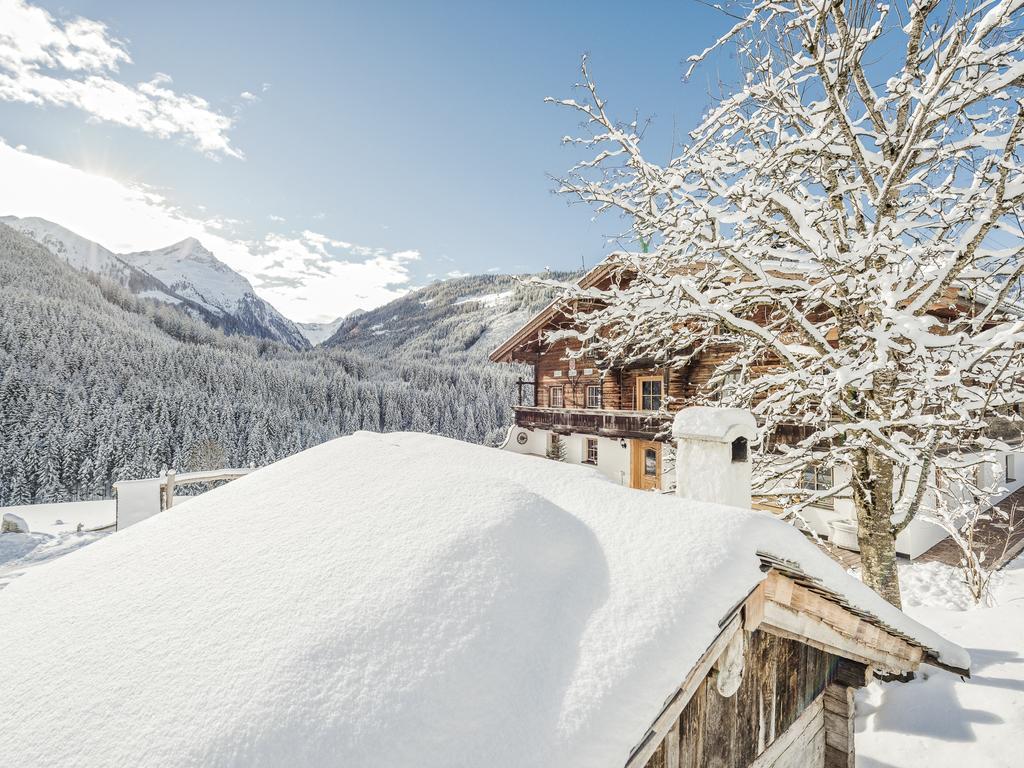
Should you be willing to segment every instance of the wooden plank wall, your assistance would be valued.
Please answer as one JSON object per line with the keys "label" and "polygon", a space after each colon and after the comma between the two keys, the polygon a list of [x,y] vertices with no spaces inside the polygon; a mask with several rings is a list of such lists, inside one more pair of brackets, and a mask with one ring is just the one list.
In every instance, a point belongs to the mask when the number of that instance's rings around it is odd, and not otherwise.
{"label": "wooden plank wall", "polygon": [[[639,367],[612,370],[602,379],[594,361],[583,358],[577,361],[576,367],[579,375],[573,380],[568,376],[567,341],[558,341],[537,354],[535,365],[535,380],[538,386],[538,407],[551,407],[549,399],[549,386],[562,386],[565,408],[586,408],[585,395],[587,385],[602,385],[602,408],[614,410],[635,410],[637,406],[636,379],[642,376],[661,376],[665,383],[663,391],[670,398],[669,411],[675,411],[693,403],[698,396],[706,391],[710,379],[720,362],[728,357],[727,352],[707,352],[696,361],[683,368]],[[588,376],[582,372],[589,367],[594,372]],[[556,371],[560,371],[562,376],[555,376]]]}
{"label": "wooden plank wall", "polygon": [[647,768],[742,768],[754,762],[755,758],[784,733],[823,692],[835,677],[839,658],[807,645],[759,631],[746,634],[743,678],[739,689],[732,697],[724,698],[717,692],[713,673],[707,677],[690,700],[671,730],[678,735],[665,738],[647,764]]}
{"label": "wooden plank wall", "polygon": [[[617,369],[608,373],[603,379],[594,361],[584,358],[576,361],[577,376],[573,378],[568,377],[567,342],[561,341],[553,344],[537,356],[535,367],[535,378],[538,388],[537,406],[542,407],[552,407],[550,401],[550,386],[562,386],[564,408],[586,408],[586,386],[599,384],[602,388],[602,408],[608,410],[635,410],[637,406],[635,382],[638,376],[661,376],[666,383],[664,391],[675,400],[670,410],[682,408],[685,388],[684,372],[665,368],[649,368]],[[583,374],[586,369],[593,370],[590,375]]]}
{"label": "wooden plank wall", "polygon": [[[537,406],[542,407],[552,407],[550,401],[550,386],[561,386],[563,391],[563,408],[586,408],[586,385],[602,385],[600,375],[593,361],[582,359],[576,360],[577,377],[573,378],[568,377],[569,367],[567,359],[567,341],[555,342],[547,351],[540,354],[535,370],[535,379],[538,384],[538,395]],[[584,375],[583,371],[589,367],[594,372],[590,375]],[[555,376],[556,371],[561,372],[561,376]]]}

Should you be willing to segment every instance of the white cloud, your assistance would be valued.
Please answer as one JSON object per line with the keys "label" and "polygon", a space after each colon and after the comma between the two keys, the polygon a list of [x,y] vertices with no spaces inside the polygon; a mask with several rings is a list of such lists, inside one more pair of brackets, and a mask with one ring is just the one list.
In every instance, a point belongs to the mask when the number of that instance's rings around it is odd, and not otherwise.
{"label": "white cloud", "polygon": [[251,241],[228,235],[238,222],[229,218],[212,216],[201,219],[179,210],[164,196],[147,187],[127,184],[110,178],[88,173],[65,164],[11,147],[0,138],[0,215],[37,216],[52,220],[116,252],[154,249],[190,237],[196,237],[219,258],[249,279],[256,291],[292,320],[318,322],[330,320],[358,308],[370,309],[400,296],[410,289],[410,265],[421,257],[417,250],[395,251],[357,245],[309,229],[300,233],[268,232]]}
{"label": "white cloud", "polygon": [[289,317],[325,321],[358,308],[369,309],[399,297],[408,290],[409,264],[421,257],[415,250],[392,252],[382,249],[357,246],[308,230],[298,235],[269,234],[254,248],[264,265],[250,276],[257,290]]}
{"label": "white cloud", "polygon": [[57,20],[45,10],[20,0],[0,0],[0,99],[38,105],[72,106],[81,109],[93,120],[110,122],[141,130],[162,138],[178,137],[187,139],[206,154],[243,158],[242,153],[231,145],[226,132],[233,126],[231,118],[214,110],[207,101],[196,95],[179,93],[170,88],[171,77],[158,72],[150,81],[130,85],[115,78],[122,63],[130,63],[131,59],[124,42],[113,37],[103,23],[81,18],[65,21]]}

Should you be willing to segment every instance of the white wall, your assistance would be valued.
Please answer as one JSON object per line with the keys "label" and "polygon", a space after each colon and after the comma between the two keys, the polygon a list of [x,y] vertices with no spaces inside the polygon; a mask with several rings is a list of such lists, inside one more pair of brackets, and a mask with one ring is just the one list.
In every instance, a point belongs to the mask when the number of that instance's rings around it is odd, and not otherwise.
{"label": "white wall", "polygon": [[688,499],[749,509],[751,505],[751,461],[732,461],[732,442],[680,438],[677,442],[676,492]]}
{"label": "white wall", "polygon": [[1001,483],[1007,491],[992,496],[990,500],[993,504],[997,503],[1010,494],[1024,487],[1024,453],[1016,452],[1009,453],[1001,453],[998,460],[1002,468],[1006,466],[1006,459],[1010,458],[1010,467],[1011,473],[1007,476],[1002,478]]}
{"label": "white wall", "polygon": [[[625,440],[625,448],[619,439],[596,437],[598,441],[598,470],[614,482],[629,486],[631,453],[629,440]],[[506,440],[500,447],[516,453],[542,456],[546,456],[551,437],[551,431],[538,429],[528,430],[513,426]],[[584,464],[587,438],[595,439],[593,435],[574,434],[561,436],[566,453],[565,463]],[[671,478],[667,466],[671,459],[667,444],[662,451],[663,465],[662,480],[666,489]],[[520,443],[518,437],[521,434],[526,435],[526,443]]]}
{"label": "white wall", "polygon": [[[913,559],[919,556],[946,537],[946,532],[942,527],[921,517],[917,517],[897,536],[896,551]],[[802,515],[810,528],[820,535],[832,538],[833,534],[832,522],[841,521],[856,522],[856,516],[851,493],[847,491],[835,499],[833,509],[813,507],[804,510]],[[1009,454],[1013,461],[1014,481],[1002,481],[1010,494],[1024,486],[1024,453]],[[844,467],[835,469],[835,483],[840,486],[849,480],[849,469]],[[996,503],[1009,494],[1001,493],[991,497],[991,502]],[[1000,454],[999,462],[1004,463],[1006,454]]]}
{"label": "white wall", "polygon": [[[550,438],[550,432],[546,430],[526,430],[512,425],[504,442],[499,446],[501,450],[506,450],[516,453],[542,456],[546,454],[547,445]],[[520,436],[525,436],[527,442],[519,443]]]}
{"label": "white wall", "polygon": [[120,481],[114,484],[117,504],[116,509],[116,529],[120,530],[161,512],[161,495],[160,486],[163,478],[158,477],[148,479],[129,481]]}

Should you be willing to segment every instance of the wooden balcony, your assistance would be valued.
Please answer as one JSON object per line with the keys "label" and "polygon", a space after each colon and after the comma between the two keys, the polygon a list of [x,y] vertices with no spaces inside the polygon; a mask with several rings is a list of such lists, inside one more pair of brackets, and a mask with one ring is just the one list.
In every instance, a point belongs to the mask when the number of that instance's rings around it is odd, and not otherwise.
{"label": "wooden balcony", "polygon": [[560,434],[579,433],[614,438],[656,439],[663,431],[662,438],[667,437],[667,427],[674,415],[653,412],[624,410],[581,409],[548,408],[525,406],[516,406],[516,426],[529,429],[548,429]]}

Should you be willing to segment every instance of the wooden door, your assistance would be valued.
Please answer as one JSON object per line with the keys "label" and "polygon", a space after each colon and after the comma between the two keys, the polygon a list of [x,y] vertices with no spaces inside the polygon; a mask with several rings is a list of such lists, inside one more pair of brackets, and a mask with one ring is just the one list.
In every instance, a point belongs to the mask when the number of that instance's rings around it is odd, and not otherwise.
{"label": "wooden door", "polygon": [[646,490],[661,490],[661,484],[662,444],[654,441],[638,440],[632,440],[631,477],[631,487]]}

